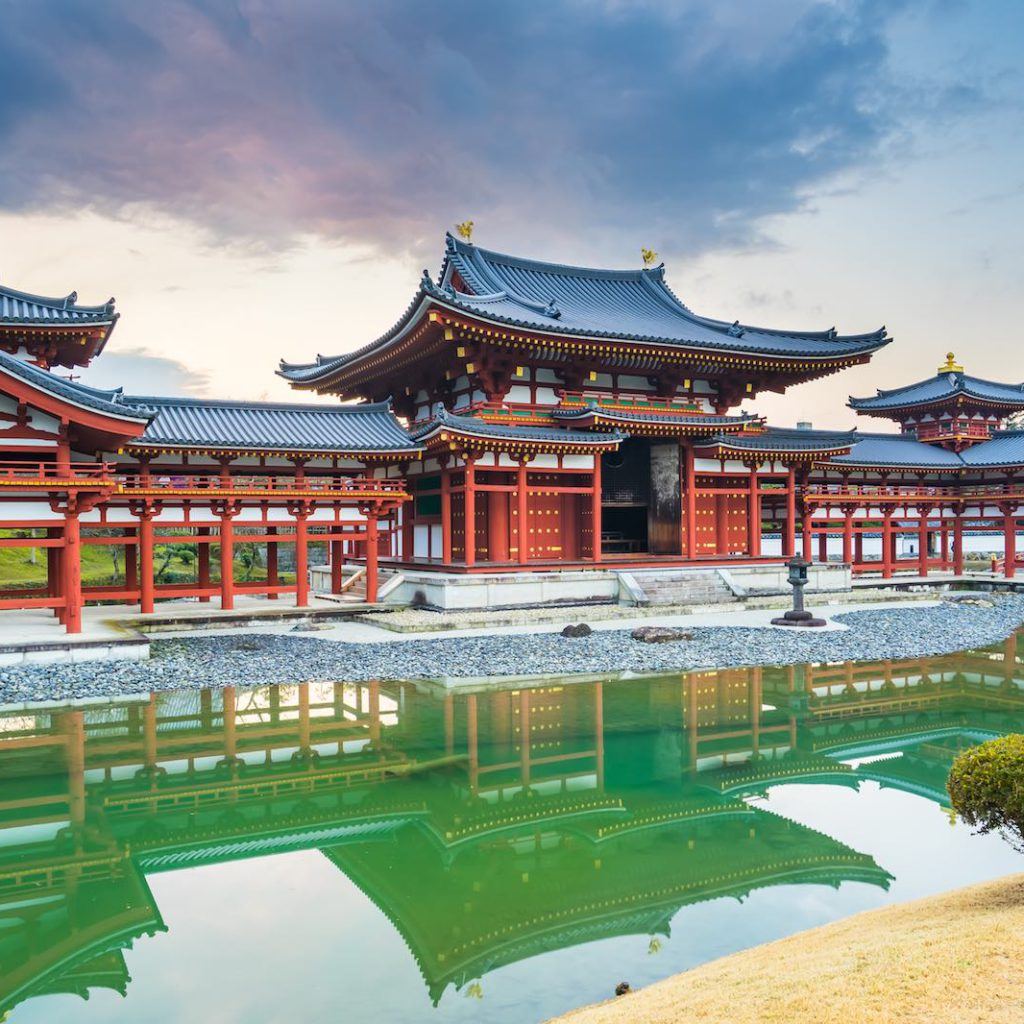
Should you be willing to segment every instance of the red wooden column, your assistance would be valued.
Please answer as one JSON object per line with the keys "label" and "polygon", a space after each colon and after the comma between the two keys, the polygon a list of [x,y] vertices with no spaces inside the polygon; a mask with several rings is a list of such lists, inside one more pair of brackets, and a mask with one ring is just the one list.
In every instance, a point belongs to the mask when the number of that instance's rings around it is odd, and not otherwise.
{"label": "red wooden column", "polygon": [[918,528],[919,540],[918,545],[919,549],[918,554],[918,571],[921,576],[928,576],[928,544],[929,540],[928,521],[929,508],[923,507],[918,507]]}
{"label": "red wooden column", "polygon": [[[819,530],[818,537],[818,560],[823,563],[828,562],[828,523],[826,522],[823,529]],[[828,510],[826,514],[830,515],[832,511]]]}
{"label": "red wooden column", "polygon": [[476,495],[475,462],[474,458],[467,456],[465,460],[464,485],[464,560],[467,567],[475,566],[476,556]]}
{"label": "red wooden column", "polygon": [[891,578],[893,571],[893,544],[894,538],[892,525],[893,509],[883,509],[882,543],[882,578]]}
{"label": "red wooden column", "polygon": [[796,544],[795,540],[796,526],[796,476],[795,467],[790,466],[788,470],[787,481],[785,522],[782,543],[782,554],[786,557],[791,557],[795,554]]}
{"label": "red wooden column", "polygon": [[681,550],[685,557],[692,560],[697,557],[696,504],[695,454],[692,445],[684,444],[682,448],[683,480],[683,499],[685,503],[684,528],[684,534],[681,545]]}
{"label": "red wooden column", "polygon": [[82,602],[81,585],[81,553],[80,524],[77,510],[70,508],[65,514],[63,568],[65,607],[65,625],[67,633],[81,633]]}
{"label": "red wooden column", "polygon": [[955,574],[962,575],[964,571],[963,524],[962,510],[955,510],[955,515],[953,527],[953,570]]}
{"label": "red wooden column", "polygon": [[154,568],[154,530],[153,517],[156,511],[151,507],[147,507],[136,513],[139,517],[138,535],[139,539],[139,565],[140,611],[144,614],[153,612],[155,603]]}
{"label": "red wooden column", "polygon": [[592,489],[591,498],[592,540],[592,557],[594,564],[602,562],[602,473],[601,452],[595,451],[593,457]]}
{"label": "red wooden column", "polygon": [[451,504],[451,490],[450,467],[442,467],[441,476],[441,515],[442,537],[442,561],[446,566],[450,566],[452,561],[452,527]]}
{"label": "red wooden column", "polygon": [[518,560],[521,565],[526,565],[530,556],[530,542],[528,521],[529,513],[527,460],[523,459],[518,462],[516,489],[517,511],[517,534]]}
{"label": "red wooden column", "polygon": [[847,506],[843,511],[844,518],[843,523],[843,544],[842,559],[844,563],[852,564],[853,560],[853,509]]}
{"label": "red wooden column", "polygon": [[761,505],[758,487],[757,467],[754,465],[750,467],[748,481],[747,534],[747,552],[750,557],[759,557],[761,553]]}
{"label": "red wooden column", "polygon": [[366,599],[368,603],[376,603],[378,591],[378,530],[378,509],[367,509],[366,513]]}
{"label": "red wooden column", "polygon": [[[275,525],[267,528],[266,561],[267,587],[277,587],[280,583],[278,564],[278,542],[272,539],[278,535],[278,529]],[[268,600],[277,600],[279,595],[273,591],[267,594]]]}
{"label": "red wooden column", "polygon": [[[200,588],[210,588],[210,565],[211,555],[209,542],[201,540],[197,545],[198,551],[198,584]],[[200,538],[209,538],[211,534],[210,527],[199,527],[196,532]],[[200,596],[199,600],[203,603],[209,603],[211,599],[208,594]]]}
{"label": "red wooden column", "polygon": [[941,568],[944,570],[949,568],[950,561],[949,556],[949,542],[950,532],[943,512],[942,524],[940,532],[941,550]]}
{"label": "red wooden column", "polygon": [[728,533],[729,519],[728,497],[720,493],[714,495],[715,509],[716,541],[716,554],[725,555],[729,553],[729,537]]}
{"label": "red wooden column", "polygon": [[1004,506],[1002,510],[1004,514],[1004,577],[1009,578],[1015,577],[1016,549],[1016,524],[1011,506]]}
{"label": "red wooden column", "polygon": [[[309,603],[308,547],[308,535],[307,520],[312,511],[312,506],[305,502],[289,503],[288,510],[295,520],[295,561],[296,607],[307,607]],[[369,566],[370,552],[370,538],[367,537],[367,563]]]}
{"label": "red wooden column", "polygon": [[218,513],[221,517],[220,534],[221,594],[220,606],[222,610],[230,610],[234,608],[234,570],[233,566],[234,548],[234,530],[233,519],[234,511],[226,509],[222,512]]}

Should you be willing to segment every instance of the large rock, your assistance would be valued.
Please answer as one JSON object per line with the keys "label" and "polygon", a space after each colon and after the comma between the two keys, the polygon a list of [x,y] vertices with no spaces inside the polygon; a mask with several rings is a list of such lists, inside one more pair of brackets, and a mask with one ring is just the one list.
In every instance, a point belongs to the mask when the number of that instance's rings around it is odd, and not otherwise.
{"label": "large rock", "polygon": [[692,639],[692,634],[684,630],[669,627],[651,626],[644,626],[633,630],[631,635],[634,640],[645,643],[658,643],[687,641]]}
{"label": "large rock", "polygon": [[585,623],[579,623],[574,625],[572,624],[565,626],[561,632],[562,637],[577,638],[586,637],[592,635],[592,629]]}

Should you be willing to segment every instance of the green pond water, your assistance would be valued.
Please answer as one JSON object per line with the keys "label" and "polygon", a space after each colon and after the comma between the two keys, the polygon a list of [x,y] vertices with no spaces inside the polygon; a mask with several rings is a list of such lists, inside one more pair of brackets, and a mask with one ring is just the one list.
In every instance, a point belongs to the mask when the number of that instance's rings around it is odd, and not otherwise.
{"label": "green pond water", "polygon": [[950,819],[944,790],[948,767],[958,750],[1024,726],[1024,673],[1013,638],[997,648],[924,660],[732,670],[619,681],[584,679],[520,689],[446,690],[418,683],[332,684],[158,693],[113,701],[0,711],[0,1009],[16,1022],[134,1022],[453,1021],[532,1022],[610,995],[619,980],[639,986],[715,957],[879,905],[917,897],[1021,869],[1022,859],[997,837],[979,837]]}

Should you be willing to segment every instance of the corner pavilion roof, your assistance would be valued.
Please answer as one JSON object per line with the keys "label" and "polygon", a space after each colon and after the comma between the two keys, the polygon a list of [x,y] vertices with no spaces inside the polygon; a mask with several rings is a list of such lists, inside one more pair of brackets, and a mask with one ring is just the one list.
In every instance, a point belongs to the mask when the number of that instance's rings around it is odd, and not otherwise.
{"label": "corner pavilion roof", "polygon": [[[964,461],[960,455],[942,447],[925,443],[897,434],[864,434],[856,433],[856,442],[849,453],[832,458],[829,464],[838,466],[897,467],[943,471],[957,471],[964,467]],[[988,441],[977,446],[982,449]]]}
{"label": "corner pavilion roof", "polygon": [[409,435],[392,413],[390,402],[356,405],[335,405],[268,403],[146,396],[131,396],[122,399],[127,403],[147,408],[155,414],[145,432],[132,446],[217,449],[237,451],[278,451],[340,453],[418,454],[422,449]]}
{"label": "corner pavilion roof", "polygon": [[813,453],[851,450],[857,441],[857,434],[853,431],[835,431],[792,428],[766,427],[762,432],[748,432],[736,434],[719,434],[711,438],[702,446],[729,449],[741,452],[772,453]]}
{"label": "corner pavilion roof", "polygon": [[983,404],[998,406],[1008,409],[1024,409],[1024,384],[1004,384],[970,376],[960,371],[941,371],[932,378],[892,390],[879,390],[875,396],[861,398],[849,397],[849,407],[859,412],[871,415],[890,416],[919,407],[948,403],[960,398],[972,399]]}
{"label": "corner pavilion roof", "polygon": [[74,326],[113,325],[120,315],[114,311],[114,298],[102,304],[90,306],[77,304],[77,292],[72,292],[65,297],[49,298],[19,291],[4,285],[0,284],[0,326],[12,325]]}
{"label": "corner pavilion roof", "polygon": [[87,386],[40,367],[21,358],[0,351],[0,372],[6,373],[23,381],[33,388],[47,393],[60,400],[90,411],[136,422],[145,422],[151,418],[151,411],[126,400],[121,389],[99,389]]}
{"label": "corner pavilion roof", "polygon": [[425,272],[419,288],[401,321],[377,340],[351,353],[320,357],[308,364],[281,362],[279,374],[298,386],[314,386],[331,378],[337,371],[368,356],[383,353],[412,329],[427,301],[499,325],[505,325],[545,334],[595,339],[613,339],[716,352],[823,361],[868,354],[888,343],[885,327],[862,335],[838,335],[834,327],[821,331],[778,330],[722,321],[696,315],[675,296],[665,281],[664,266],[629,270],[609,270],[569,266],[510,256],[477,247],[447,234],[445,255],[437,284]]}

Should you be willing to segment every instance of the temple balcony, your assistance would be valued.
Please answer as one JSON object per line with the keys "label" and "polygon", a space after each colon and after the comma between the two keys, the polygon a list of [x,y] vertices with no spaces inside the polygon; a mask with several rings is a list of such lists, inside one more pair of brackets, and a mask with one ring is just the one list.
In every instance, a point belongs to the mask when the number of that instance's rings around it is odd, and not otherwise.
{"label": "temple balcony", "polygon": [[12,461],[0,463],[0,490],[22,490],[29,489],[45,491],[94,490],[109,490],[114,488],[117,482],[111,465],[107,463],[71,463],[61,464],[51,461]]}
{"label": "temple balcony", "polygon": [[401,503],[409,498],[404,480],[335,474],[330,476],[283,474],[187,474],[179,472],[117,474],[118,493],[126,496],[155,497],[227,497],[322,498],[349,502],[388,500]]}

